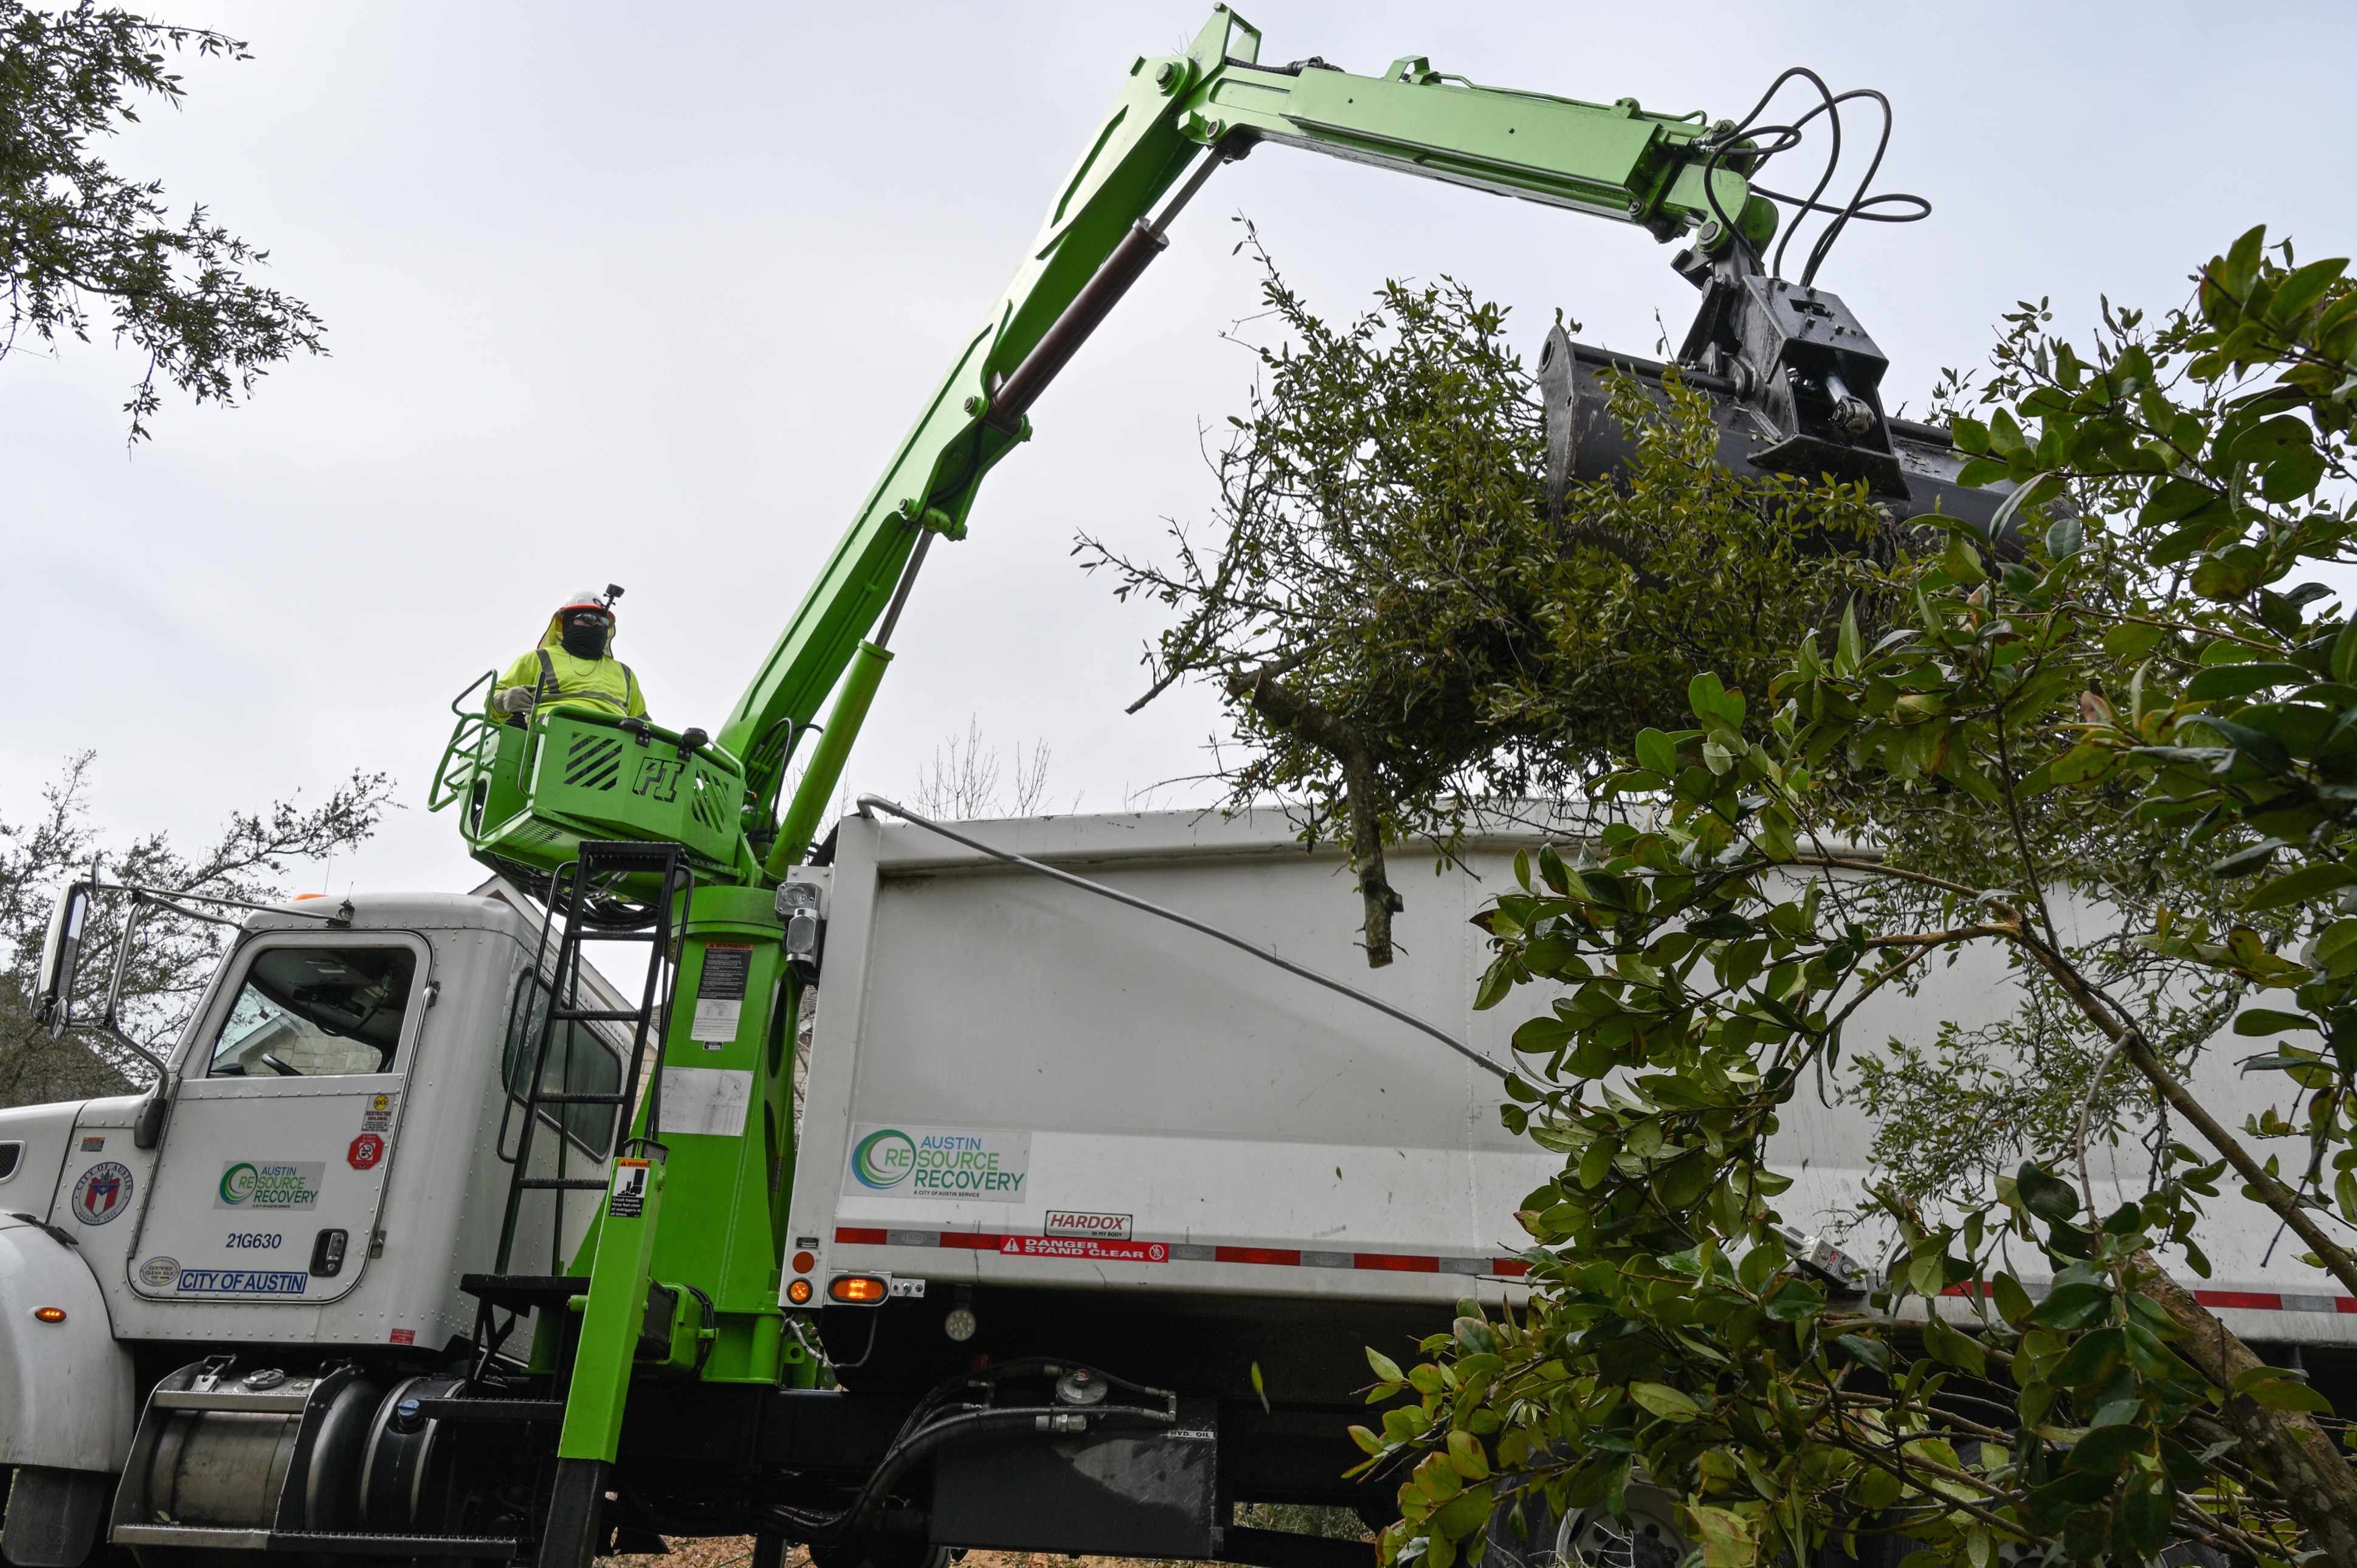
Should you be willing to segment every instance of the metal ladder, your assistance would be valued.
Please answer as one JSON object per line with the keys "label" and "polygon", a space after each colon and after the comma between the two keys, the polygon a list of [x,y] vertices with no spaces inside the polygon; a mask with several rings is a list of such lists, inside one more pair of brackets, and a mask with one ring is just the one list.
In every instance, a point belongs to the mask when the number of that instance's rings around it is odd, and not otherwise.
{"label": "metal ladder", "polygon": [[[534,1190],[554,1192],[548,1256],[552,1269],[562,1267],[567,1194],[604,1192],[611,1174],[576,1176],[568,1172],[574,1139],[565,1122],[565,1108],[576,1105],[612,1107],[612,1135],[599,1157],[607,1164],[636,1144],[651,1143],[659,1128],[659,1079],[649,1086],[649,1139],[630,1137],[630,1122],[651,1040],[658,1057],[672,1000],[673,936],[684,921],[694,875],[678,844],[633,841],[584,841],[575,862],[557,870],[552,881],[533,962],[518,1002],[528,1020],[531,1007],[544,996],[531,1060],[530,1083],[520,1098],[503,1065],[502,1090],[507,1097],[497,1144],[500,1157],[512,1166],[492,1273],[464,1275],[460,1286],[479,1301],[474,1343],[474,1375],[479,1380],[492,1373],[492,1361],[525,1311],[537,1309],[563,1312],[571,1297],[587,1293],[590,1280],[581,1273],[518,1274],[510,1272],[526,1194]],[[560,1025],[626,1023],[633,1029],[626,1079],[619,1092],[572,1090],[548,1081]],[[590,943],[647,944],[651,948],[640,1004],[635,1010],[596,1006],[594,996],[584,997],[581,976],[584,946]],[[619,876],[661,876],[662,890],[650,917],[622,927],[597,923],[592,918],[594,901]],[[555,1138],[554,1175],[533,1175],[532,1155],[537,1137],[544,1126]],[[509,1128],[521,1118],[512,1155],[508,1152]],[[575,1047],[568,1030],[565,1070],[570,1071]],[[547,962],[552,931],[556,932],[555,959]],[[504,1325],[494,1320],[499,1309],[510,1314]]]}

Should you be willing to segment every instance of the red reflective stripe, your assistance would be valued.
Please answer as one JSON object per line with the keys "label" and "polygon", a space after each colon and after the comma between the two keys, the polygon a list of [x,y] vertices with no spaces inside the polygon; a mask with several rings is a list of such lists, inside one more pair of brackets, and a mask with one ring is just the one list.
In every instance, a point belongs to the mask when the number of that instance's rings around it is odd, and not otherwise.
{"label": "red reflective stripe", "polygon": [[[899,1232],[902,1237],[924,1239],[892,1242],[893,1232],[874,1228],[838,1228],[834,1235],[837,1243],[876,1245],[926,1245],[950,1249],[1000,1251],[1009,1238],[1003,1234],[982,1232]],[[1353,1269],[1375,1272],[1439,1273],[1441,1260],[1438,1256],[1363,1252],[1351,1254]],[[1302,1266],[1302,1253],[1298,1249],[1222,1246],[1213,1249],[1214,1260],[1220,1262],[1295,1267]],[[1521,1278],[1529,1273],[1529,1263],[1520,1259],[1484,1260],[1491,1277]],[[2348,1310],[2357,1310],[2356,1302]]]}
{"label": "red reflective stripe", "polygon": [[2193,1293],[2198,1303],[2209,1306],[2266,1310],[2283,1310],[2280,1294],[2271,1294],[2205,1290]]}
{"label": "red reflective stripe", "polygon": [[2335,1297],[2335,1311],[2345,1314],[2357,1314],[2357,1298],[2347,1296]]}
{"label": "red reflective stripe", "polygon": [[970,1232],[941,1232],[937,1245],[945,1248],[996,1251],[1002,1244],[1004,1237],[998,1234]]}

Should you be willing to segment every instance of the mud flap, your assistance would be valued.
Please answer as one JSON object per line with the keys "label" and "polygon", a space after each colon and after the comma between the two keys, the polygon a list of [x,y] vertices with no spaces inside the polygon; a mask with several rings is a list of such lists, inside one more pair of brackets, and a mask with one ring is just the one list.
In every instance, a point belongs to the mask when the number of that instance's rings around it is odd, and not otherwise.
{"label": "mud flap", "polygon": [[91,1556],[113,1489],[115,1477],[104,1473],[26,1466],[17,1468],[8,1492],[5,1527],[0,1527],[0,1554],[17,1568],[77,1568]]}

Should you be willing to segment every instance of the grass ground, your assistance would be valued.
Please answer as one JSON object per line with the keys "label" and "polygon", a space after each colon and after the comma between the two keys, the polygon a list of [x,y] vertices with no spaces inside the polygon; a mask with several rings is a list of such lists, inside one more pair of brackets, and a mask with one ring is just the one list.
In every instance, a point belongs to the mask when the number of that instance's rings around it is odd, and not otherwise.
{"label": "grass ground", "polygon": [[[667,1554],[625,1554],[599,1559],[597,1568],[748,1568],[755,1542],[748,1537],[664,1538],[671,1550]],[[1344,1509],[1249,1505],[1238,1510],[1236,1524],[1302,1533],[1366,1539],[1356,1518]],[[1072,1558],[1058,1554],[976,1551],[960,1559],[960,1568],[1174,1568],[1169,1564],[1097,1557]],[[781,1568],[808,1568],[807,1552],[796,1547],[786,1554]]]}

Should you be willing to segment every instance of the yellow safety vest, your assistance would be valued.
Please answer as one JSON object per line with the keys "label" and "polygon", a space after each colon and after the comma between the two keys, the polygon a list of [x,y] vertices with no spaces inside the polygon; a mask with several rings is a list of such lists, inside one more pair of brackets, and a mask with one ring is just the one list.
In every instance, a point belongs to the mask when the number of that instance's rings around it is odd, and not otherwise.
{"label": "yellow safety vest", "polygon": [[494,693],[520,685],[535,689],[538,707],[571,707],[620,716],[642,717],[648,709],[631,668],[608,654],[593,660],[579,659],[559,647],[542,646],[516,659],[494,685]]}

